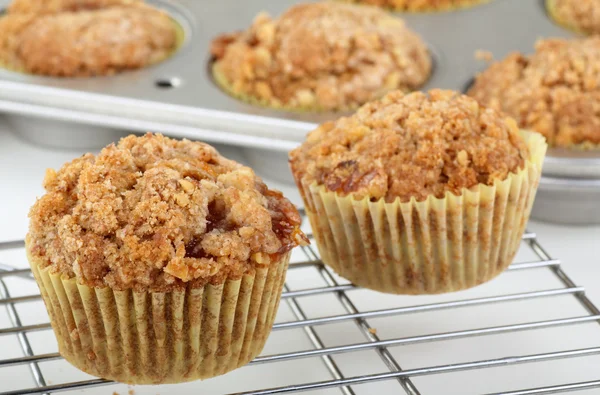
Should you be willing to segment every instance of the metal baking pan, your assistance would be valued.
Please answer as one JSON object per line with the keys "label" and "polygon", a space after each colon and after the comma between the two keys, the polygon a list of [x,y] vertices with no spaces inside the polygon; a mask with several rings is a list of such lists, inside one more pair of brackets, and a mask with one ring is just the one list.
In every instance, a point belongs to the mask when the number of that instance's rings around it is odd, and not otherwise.
{"label": "metal baking pan", "polygon": [[563,224],[589,225],[600,224],[600,213],[598,201],[600,203],[600,180],[588,179],[573,179],[542,177],[536,197],[531,216],[534,219]]}
{"label": "metal baking pan", "polygon": [[[161,63],[144,69],[108,77],[63,79],[42,77],[0,70],[0,111],[61,121],[72,121],[113,128],[159,131],[176,135],[247,147],[259,147],[286,152],[296,146],[317,123],[334,118],[340,114],[301,114],[263,108],[243,103],[221,91],[214,83],[209,72],[210,56],[210,41],[219,34],[248,28],[257,13],[263,9],[277,16],[299,0],[257,0],[240,2],[236,0],[149,0],[149,2],[167,10],[182,26],[186,39],[178,53]],[[498,59],[515,50],[530,52],[536,38],[552,36],[572,37],[573,33],[554,24],[546,15],[543,2],[536,0],[494,0],[462,11],[420,14],[400,14],[411,28],[420,34],[432,50],[436,69],[423,89],[436,87],[463,90],[475,74],[486,66],[473,57],[476,50],[490,50]],[[0,7],[5,7],[11,0],[0,0]]]}
{"label": "metal baking pan", "polygon": [[[118,138],[122,130],[162,132],[166,134],[243,147],[248,161],[260,174],[291,183],[286,152],[297,146],[318,123],[341,116],[333,113],[301,114],[263,108],[243,103],[222,92],[213,82],[210,73],[210,40],[219,34],[247,28],[257,13],[263,9],[276,16],[297,2],[293,0],[257,0],[241,2],[234,0],[148,0],[165,9],[181,24],[186,38],[180,50],[164,62],[141,70],[108,77],[69,79],[48,78],[16,73],[5,70],[0,70],[0,110],[7,114],[17,129],[35,141],[53,145],[81,145],[83,141],[101,145]],[[438,87],[464,91],[477,73],[488,67],[486,63],[475,59],[476,50],[488,50],[499,60],[512,51],[531,53],[536,39],[544,37],[575,37],[575,33],[557,25],[547,16],[543,0],[492,0],[471,8],[449,12],[418,14],[399,14],[409,26],[420,34],[430,47],[435,66],[432,76],[423,89]],[[550,151],[544,170],[544,176],[555,178],[600,178],[600,154]],[[576,210],[588,201],[589,194],[575,194],[563,204],[569,203],[569,210]],[[82,126],[80,140],[72,124],[70,130],[64,122],[95,126],[92,132],[85,133]],[[548,194],[541,192],[538,201],[540,207]],[[63,124],[62,130],[68,137],[57,138]],[[10,0],[0,0],[0,6],[6,6]]]}

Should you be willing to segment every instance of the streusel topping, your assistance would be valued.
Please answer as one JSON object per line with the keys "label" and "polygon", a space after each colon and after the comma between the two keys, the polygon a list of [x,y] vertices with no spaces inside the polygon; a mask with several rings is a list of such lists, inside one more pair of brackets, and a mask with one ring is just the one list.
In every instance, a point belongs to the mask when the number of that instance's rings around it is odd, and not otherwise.
{"label": "streusel topping", "polygon": [[382,99],[365,105],[354,115],[324,124],[309,134],[305,143],[291,153],[290,162],[296,179],[304,183],[316,183],[342,195],[353,194],[356,198],[368,197],[373,201],[383,198],[389,203],[398,198],[404,203],[414,197],[420,202],[431,195],[441,198],[448,192],[459,195],[464,188],[470,188],[480,183],[490,185],[521,169],[529,155],[527,148],[514,120],[505,117],[494,110],[479,106],[475,100],[452,91],[432,90],[428,94],[420,92],[405,94],[398,91],[390,93]]}
{"label": "streusel topping", "polygon": [[548,5],[550,13],[559,23],[573,29],[583,31],[589,33],[600,33],[600,3],[596,0],[549,0]]}
{"label": "streusel topping", "polygon": [[72,77],[76,76],[109,75],[123,70],[140,68],[157,62],[164,59],[174,51],[177,45],[177,34],[174,22],[166,13],[137,1],[98,0],[45,2],[36,0],[36,4],[18,0],[9,7],[9,13],[0,18],[0,61],[4,66],[35,74]]}
{"label": "streusel topping", "polygon": [[8,13],[31,13],[35,14],[48,13],[54,13],[68,11],[79,11],[84,10],[99,9],[117,5],[123,5],[142,4],[145,0],[13,0],[8,7]]}
{"label": "streusel topping", "polygon": [[534,130],[544,135],[551,146],[569,147],[575,145],[590,145],[597,146],[600,142],[600,37],[592,37],[584,39],[548,39],[537,42],[535,54],[529,55],[513,53],[503,60],[493,64],[476,78],[475,83],[468,93],[484,105],[505,112],[516,119],[522,128]]}
{"label": "streusel topping", "polygon": [[142,137],[130,136],[102,150],[98,156],[87,154],[67,164],[60,171],[48,170],[44,182],[47,193],[37,201],[30,211],[30,228],[27,238],[27,248],[32,257],[53,271],[73,277],[90,286],[159,291],[187,285],[200,286],[207,282],[219,283],[229,276],[238,276],[271,262],[307,240],[299,228],[301,220],[295,207],[277,191],[269,190],[251,169],[224,158],[212,147],[204,143],[174,140],[158,135],[148,134]]}
{"label": "streusel topping", "polygon": [[276,20],[263,13],[258,15],[250,29],[242,33],[222,35],[213,42],[212,53],[215,59],[214,71],[216,79],[228,90],[240,98],[271,106],[311,110],[342,110],[356,107],[381,96],[392,89],[414,90],[426,81],[431,71],[431,60],[424,42],[400,20],[379,9],[332,2],[295,5]]}
{"label": "streusel topping", "polygon": [[450,10],[456,8],[469,6],[484,2],[487,0],[342,0],[353,3],[372,5],[387,8],[394,10],[411,12],[434,11]]}

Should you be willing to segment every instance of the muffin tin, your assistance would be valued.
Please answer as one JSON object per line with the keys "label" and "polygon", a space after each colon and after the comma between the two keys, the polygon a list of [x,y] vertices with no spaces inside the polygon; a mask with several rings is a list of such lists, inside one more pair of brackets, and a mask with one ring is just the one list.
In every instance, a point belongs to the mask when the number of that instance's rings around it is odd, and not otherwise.
{"label": "muffin tin", "polygon": [[[114,76],[82,79],[57,79],[16,73],[5,70],[0,70],[0,111],[7,113],[8,120],[20,134],[38,143],[62,147],[101,146],[127,131],[150,131],[242,147],[250,164],[262,175],[289,182],[293,181],[287,166],[287,152],[303,141],[305,135],[319,123],[341,115],[332,113],[296,113],[263,108],[243,103],[223,92],[215,84],[210,73],[210,41],[219,34],[247,28],[257,13],[263,9],[276,16],[299,1],[289,0],[218,1],[202,0],[155,0],[147,2],[165,9],[181,24],[186,36],[183,45],[175,55],[161,63],[144,69]],[[543,0],[492,0],[486,3],[457,11],[420,14],[399,14],[411,28],[420,34],[430,47],[435,66],[431,77],[423,89],[444,88],[465,91],[476,74],[487,67],[487,63],[474,57],[477,50],[489,51],[499,60],[512,51],[532,52],[536,39],[546,37],[575,37],[576,33],[557,25],[548,17]],[[593,204],[600,193],[600,153],[550,150],[533,217],[568,223],[600,223],[600,210],[582,210],[584,206]],[[6,6],[10,0],[0,0],[0,6]],[[571,188],[577,188],[578,194],[570,193]],[[553,205],[560,199],[560,210]],[[80,124],[94,126],[91,130]]]}

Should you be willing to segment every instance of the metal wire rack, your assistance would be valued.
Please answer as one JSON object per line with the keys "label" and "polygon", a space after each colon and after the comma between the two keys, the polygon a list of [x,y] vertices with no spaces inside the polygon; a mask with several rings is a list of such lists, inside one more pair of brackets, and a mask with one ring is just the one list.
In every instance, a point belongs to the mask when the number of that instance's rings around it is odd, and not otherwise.
{"label": "metal wire rack", "polygon": [[[360,289],[338,277],[320,261],[316,250],[309,246],[296,252],[289,270],[277,323],[274,328],[272,338],[280,333],[297,330],[305,341],[291,351],[281,352],[281,342],[270,348],[280,352],[259,356],[245,370],[258,365],[269,369],[250,372],[268,384],[274,366],[291,361],[309,361],[312,369],[318,369],[325,379],[316,380],[308,373],[294,376],[293,382],[273,386],[266,389],[245,389],[234,394],[261,395],[313,391],[321,393],[367,394],[405,393],[410,395],[479,393],[476,388],[461,384],[451,387],[458,381],[447,379],[452,375],[473,371],[482,372],[502,368],[532,366],[528,373],[531,377],[543,378],[548,362],[562,360],[579,360],[600,355],[600,311],[586,296],[583,288],[576,286],[563,270],[559,261],[551,258],[538,241],[534,232],[523,235],[523,250],[536,258],[514,263],[507,272],[536,273],[524,283],[535,283],[543,270],[561,286],[532,290],[528,288],[518,292],[498,292],[492,287],[492,294],[482,296],[476,292],[427,297],[388,297]],[[11,281],[32,281],[31,271],[0,262],[0,304],[6,307],[10,326],[0,328],[0,338],[12,338],[19,346],[23,356],[6,357],[0,344],[0,371],[13,367],[28,367],[33,381],[15,383],[7,391],[0,380],[0,395],[45,394],[86,389],[114,384],[108,381],[87,376],[84,380],[53,383],[52,376],[45,372],[44,365],[56,360],[67,366],[57,352],[38,353],[30,338],[40,332],[52,333],[46,315],[41,323],[27,324],[20,317],[31,303],[41,303],[39,294],[11,295]],[[469,360],[469,351],[460,362],[419,365],[412,359],[423,354],[402,351],[407,347],[463,340],[466,350],[481,348],[481,344],[492,344],[490,337],[535,332],[535,339],[543,338],[540,334],[560,328],[566,329],[560,339],[571,336],[576,340],[587,335],[578,335],[571,328],[588,325],[598,336],[585,347],[557,349],[554,340],[537,341],[537,352]],[[422,314],[463,312],[484,323],[482,308],[500,307],[537,300],[536,311],[557,311],[561,316],[543,320],[534,320],[483,327],[471,327],[434,333],[418,333],[420,324],[401,326],[397,322],[386,326],[385,319],[411,319]],[[534,386],[516,390],[508,385],[487,395],[552,394],[600,389],[600,369],[595,368],[592,379],[569,381],[570,376],[551,375],[552,385],[536,386],[543,381],[533,380]],[[364,352],[370,352],[384,370],[365,372]],[[333,300],[339,313],[320,315],[321,298]],[[422,379],[441,375],[444,390],[432,390]],[[23,241],[0,243],[0,251],[23,249]],[[573,303],[569,309],[559,309],[555,299],[560,297],[570,298]],[[350,369],[343,364],[343,359],[356,353],[360,362]],[[192,383],[192,393],[208,393],[204,388],[210,381]],[[374,308],[364,304],[372,298],[385,298]],[[343,334],[353,329],[360,340],[348,340]],[[434,347],[427,350],[435,362],[440,356]],[[388,386],[375,388],[368,385],[384,382]],[[524,284],[512,278],[505,281],[515,285]],[[312,298],[314,303],[308,309],[304,301]],[[524,350],[529,340],[516,344]],[[487,338],[486,343],[474,343],[475,339]],[[399,338],[398,333],[415,333]],[[300,277],[309,279],[303,282],[294,281]],[[597,361],[583,364],[600,366]],[[287,309],[290,320],[281,311]],[[377,326],[391,330],[375,330]],[[515,377],[513,370],[508,377]],[[584,312],[576,316],[572,312]],[[323,332],[327,327],[335,329]],[[176,390],[169,393],[184,393]],[[296,283],[305,284],[297,288]]]}

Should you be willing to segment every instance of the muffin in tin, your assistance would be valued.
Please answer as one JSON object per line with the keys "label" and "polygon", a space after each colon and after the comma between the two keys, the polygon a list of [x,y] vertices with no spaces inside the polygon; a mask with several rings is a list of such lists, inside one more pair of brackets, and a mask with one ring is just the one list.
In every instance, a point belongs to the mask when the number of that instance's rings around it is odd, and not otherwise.
{"label": "muffin in tin", "polygon": [[546,6],[549,14],[556,22],[570,29],[587,33],[600,33],[600,3],[595,0],[546,0]]}
{"label": "muffin in tin", "polygon": [[46,192],[31,209],[26,248],[31,267],[41,291],[62,356],[76,367],[92,375],[132,384],[174,383],[216,376],[246,364],[260,353],[272,328],[292,248],[308,241],[299,228],[301,220],[296,208],[278,191],[270,190],[251,169],[224,158],[211,146],[197,142],[172,140],[162,136],[148,134],[142,137],[130,136],[102,150],[98,156],[87,154],[65,165],[58,172],[48,169],[44,182]]}
{"label": "muffin in tin", "polygon": [[490,0],[340,0],[342,1],[359,4],[372,5],[386,8],[391,10],[405,12],[421,12],[442,11],[446,11],[469,7],[489,1]]}
{"label": "muffin in tin", "polygon": [[0,18],[0,63],[6,68],[27,73],[57,77],[73,77],[111,75],[122,71],[142,68],[164,60],[176,50],[181,36],[177,23],[166,13],[137,0],[56,0],[48,1],[26,0],[15,0],[8,8],[8,12]]}
{"label": "muffin in tin", "polygon": [[276,20],[263,12],[256,17],[251,27],[245,32],[222,35],[213,41],[212,47],[214,79],[223,89],[239,99],[268,107],[302,111],[341,111],[355,108],[394,89],[415,90],[427,80],[432,68],[431,59],[425,43],[400,20],[377,8],[352,5],[334,2],[295,5]]}
{"label": "muffin in tin", "polygon": [[431,294],[461,290],[486,282],[501,273],[512,261],[518,250],[539,182],[546,145],[541,134],[519,131],[515,121],[493,110],[481,106],[473,99],[452,91],[434,90],[427,93],[418,92],[407,94],[397,91],[364,106],[351,116],[323,124],[309,134],[305,142],[289,154],[292,172],[302,195],[322,260],[340,275],[365,288],[396,294]]}
{"label": "muffin in tin", "polygon": [[522,128],[534,130],[544,135],[548,141],[550,146],[572,148],[597,148],[600,143],[600,46],[600,37],[590,37],[581,39],[548,39],[537,41],[534,54],[511,53],[503,60],[494,63],[486,70],[478,75],[468,93],[484,105],[503,111],[515,118]]}

